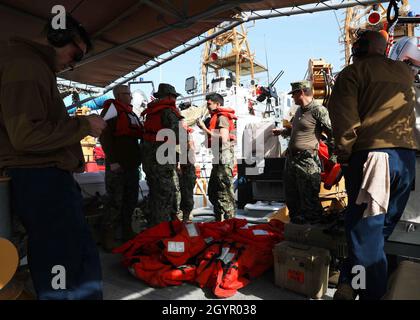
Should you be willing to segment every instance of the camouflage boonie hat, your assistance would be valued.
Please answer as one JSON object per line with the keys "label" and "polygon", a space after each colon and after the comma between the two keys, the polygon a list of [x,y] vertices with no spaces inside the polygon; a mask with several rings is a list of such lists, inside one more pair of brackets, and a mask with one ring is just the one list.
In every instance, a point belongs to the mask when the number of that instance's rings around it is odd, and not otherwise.
{"label": "camouflage boonie hat", "polygon": [[291,85],[292,89],[291,90],[288,94],[292,94],[294,91],[306,89],[312,89],[312,85],[310,81],[306,80],[302,80],[304,81],[292,82]]}

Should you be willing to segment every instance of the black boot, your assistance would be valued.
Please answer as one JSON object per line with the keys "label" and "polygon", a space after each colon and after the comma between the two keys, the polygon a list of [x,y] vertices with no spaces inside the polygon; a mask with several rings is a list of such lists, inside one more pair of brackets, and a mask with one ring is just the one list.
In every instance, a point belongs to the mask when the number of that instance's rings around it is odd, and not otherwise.
{"label": "black boot", "polygon": [[115,240],[115,232],[113,227],[111,226],[103,226],[101,232],[101,243],[104,250],[109,253],[118,246],[118,244]]}

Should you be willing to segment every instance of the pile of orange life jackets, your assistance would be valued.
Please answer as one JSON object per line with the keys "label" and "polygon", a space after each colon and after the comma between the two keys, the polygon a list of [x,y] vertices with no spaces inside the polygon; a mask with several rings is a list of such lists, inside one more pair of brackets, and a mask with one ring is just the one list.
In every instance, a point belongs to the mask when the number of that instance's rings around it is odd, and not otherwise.
{"label": "pile of orange life jackets", "polygon": [[223,298],[233,296],[239,289],[245,287],[252,279],[261,275],[273,265],[272,251],[275,244],[283,240],[284,225],[280,220],[273,220],[265,224],[249,225],[246,220],[234,218],[221,222],[193,223],[184,224],[178,220],[162,223],[139,233],[136,237],[115,249],[114,253],[123,254],[122,264],[136,277],[154,287],[163,287],[182,284],[183,282],[196,283],[202,288],[210,288],[216,297]]}

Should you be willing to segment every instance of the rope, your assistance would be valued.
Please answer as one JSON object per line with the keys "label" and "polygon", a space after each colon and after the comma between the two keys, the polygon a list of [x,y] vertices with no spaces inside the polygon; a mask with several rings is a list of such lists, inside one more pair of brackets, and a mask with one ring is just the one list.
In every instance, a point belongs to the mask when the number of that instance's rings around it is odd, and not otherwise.
{"label": "rope", "polygon": [[[388,32],[388,43],[386,51],[386,56],[388,56],[394,42],[394,38],[395,28],[398,22],[399,14],[399,9],[397,4],[398,0],[391,0],[387,10]],[[394,16],[391,20],[391,16],[392,8],[394,11]]]}
{"label": "rope", "polygon": [[[391,0],[388,7],[387,12],[388,30],[388,31],[390,30],[392,25],[398,20],[399,14],[399,8],[397,2],[400,0]],[[394,10],[394,18],[391,19],[391,14],[393,8]]]}

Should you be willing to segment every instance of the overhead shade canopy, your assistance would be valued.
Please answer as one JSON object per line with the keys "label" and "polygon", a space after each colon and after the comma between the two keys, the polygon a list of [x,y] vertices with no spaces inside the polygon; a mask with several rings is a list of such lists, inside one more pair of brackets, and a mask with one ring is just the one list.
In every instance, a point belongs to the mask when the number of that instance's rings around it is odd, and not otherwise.
{"label": "overhead shade canopy", "polygon": [[[231,18],[243,11],[260,10],[289,7],[320,2],[311,0],[248,0],[238,1],[201,0],[63,0],[59,4],[64,6],[73,16],[83,24],[94,40],[94,49],[75,70],[62,73],[60,77],[65,79],[96,86],[104,87],[162,54],[171,50],[214,27],[223,21]],[[21,36],[27,38],[39,37],[53,7],[58,4],[56,0],[31,1],[27,0],[0,0],[0,41],[6,40],[13,36]]]}

